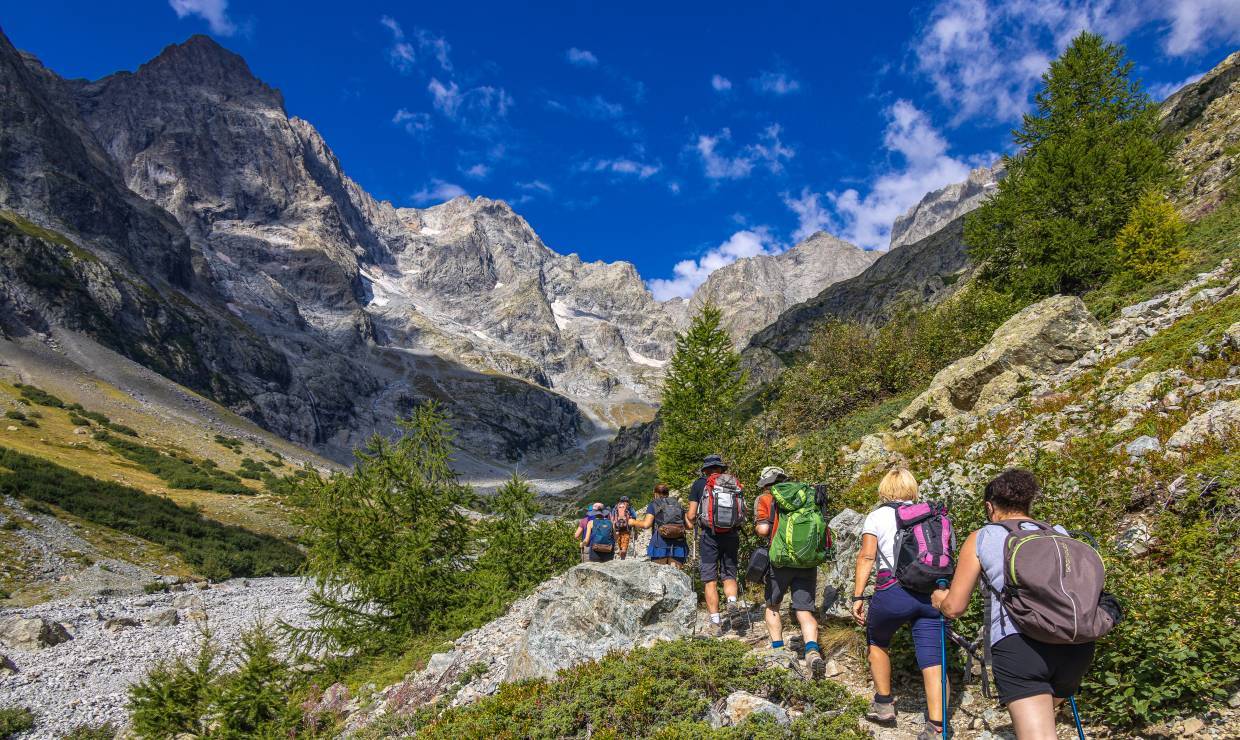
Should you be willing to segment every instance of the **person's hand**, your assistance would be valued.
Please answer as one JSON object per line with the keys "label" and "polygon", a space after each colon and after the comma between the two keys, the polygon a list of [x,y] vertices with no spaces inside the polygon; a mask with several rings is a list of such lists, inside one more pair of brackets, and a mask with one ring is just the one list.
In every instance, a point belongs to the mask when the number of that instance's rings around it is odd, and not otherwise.
{"label": "person's hand", "polygon": [[853,618],[859,626],[864,626],[866,622],[866,602],[863,600],[857,600],[852,602],[851,610]]}
{"label": "person's hand", "polygon": [[941,611],[941,607],[949,592],[947,589],[943,589],[939,588],[932,592],[931,597],[931,603],[934,608]]}

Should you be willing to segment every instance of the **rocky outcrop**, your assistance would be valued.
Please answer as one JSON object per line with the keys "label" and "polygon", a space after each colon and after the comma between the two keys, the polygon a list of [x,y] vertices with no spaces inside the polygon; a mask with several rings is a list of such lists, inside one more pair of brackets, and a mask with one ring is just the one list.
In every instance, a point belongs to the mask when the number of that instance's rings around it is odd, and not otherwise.
{"label": "rocky outcrop", "polygon": [[517,644],[509,665],[507,680],[555,676],[556,671],[590,660],[600,658],[613,650],[624,650],[692,635],[696,617],[696,596],[689,576],[681,570],[640,560],[622,560],[604,564],[588,563],[574,567],[565,577],[562,587],[544,593],[535,606],[529,628]]}
{"label": "rocky outcrop", "polygon": [[864,515],[847,507],[828,522],[833,539],[832,558],[825,564],[821,579],[819,602],[824,616],[840,619],[851,619],[851,597],[854,583],[856,560],[861,544]]}
{"label": "rocky outcrop", "polygon": [[995,191],[1005,170],[1001,162],[989,168],[983,167],[972,170],[965,181],[948,185],[925,195],[921,201],[896,219],[892,226],[889,250],[919,241],[933,234],[978,207]]}
{"label": "rocky outcrop", "polygon": [[1194,416],[1171,436],[1167,443],[1168,448],[1173,449],[1186,447],[1204,442],[1211,439],[1229,439],[1240,433],[1240,400],[1220,401]]}
{"label": "rocky outcrop", "polygon": [[1210,212],[1221,202],[1240,168],[1240,52],[1235,52],[1196,82],[1186,86],[1165,101],[1160,108],[1160,123],[1164,130],[1178,142],[1173,156],[1185,175],[1174,197],[1185,216],[1194,217]]}
{"label": "rocky outcrop", "polygon": [[963,238],[963,219],[958,218],[930,236],[884,253],[859,275],[830,286],[814,297],[789,309],[770,325],[755,334],[744,352],[746,362],[758,378],[768,377],[807,345],[815,328],[824,322],[833,319],[872,322],[882,320],[899,302],[906,301],[917,305],[937,301],[950,294],[963,280],[970,264]]}
{"label": "rocky outcrop", "polygon": [[723,325],[737,346],[743,347],[753,334],[771,323],[790,307],[815,296],[829,286],[859,274],[878,258],[878,252],[868,252],[819,230],[787,251],[774,255],[762,255],[741,259],[717,270],[696,290],[688,305],[689,316],[695,313],[706,303],[714,304],[723,313]]}
{"label": "rocky outcrop", "polygon": [[1054,296],[1023,309],[997,329],[989,342],[975,354],[961,359],[937,373],[928,389],[911,402],[898,416],[895,425],[902,428],[915,421],[931,421],[950,417],[968,411],[981,412],[1010,400],[1017,395],[1022,383],[1046,376],[1073,363],[1100,342],[1104,335],[1102,328],[1080,299],[1074,296]]}

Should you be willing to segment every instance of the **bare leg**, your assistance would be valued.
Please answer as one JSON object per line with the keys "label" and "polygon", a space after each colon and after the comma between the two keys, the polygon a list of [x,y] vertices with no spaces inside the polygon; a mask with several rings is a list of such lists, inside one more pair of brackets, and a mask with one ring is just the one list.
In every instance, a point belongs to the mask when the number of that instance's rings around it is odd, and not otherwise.
{"label": "bare leg", "polygon": [[1010,702],[1008,708],[1018,740],[1056,740],[1056,735],[1053,700],[1049,694],[1041,694]]}
{"label": "bare leg", "polygon": [[886,649],[871,645],[868,651],[868,658],[872,676],[875,686],[875,693],[886,696],[891,694],[891,665],[889,653]]}
{"label": "bare leg", "polygon": [[783,639],[782,632],[782,620],[778,608],[773,608],[767,604],[764,614],[764,621],[768,630],[769,638],[772,642],[780,641]]}
{"label": "bare leg", "polygon": [[796,611],[795,615],[801,628],[803,642],[817,642],[818,638],[818,623],[814,613],[807,611]]}
{"label": "bare leg", "polygon": [[717,581],[712,580],[704,583],[704,593],[708,614],[719,614],[719,596],[717,588]]}
{"label": "bare leg", "polygon": [[[727,597],[737,597],[738,593],[738,582],[734,579],[727,579],[723,581],[723,586],[724,592]],[[717,602],[717,595],[716,597],[716,604]]]}
{"label": "bare leg", "polygon": [[927,702],[927,710],[929,718],[942,723],[944,716],[943,712],[944,702],[942,695],[942,679],[941,666],[933,666],[922,670],[923,680]]}

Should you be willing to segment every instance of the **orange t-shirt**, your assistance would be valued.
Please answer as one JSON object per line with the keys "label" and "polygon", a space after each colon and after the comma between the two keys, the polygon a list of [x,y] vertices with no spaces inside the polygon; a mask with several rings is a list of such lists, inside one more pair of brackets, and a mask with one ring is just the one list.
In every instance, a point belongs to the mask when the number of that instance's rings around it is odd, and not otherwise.
{"label": "orange t-shirt", "polygon": [[768,541],[774,536],[778,526],[778,508],[771,493],[767,492],[760,495],[755,504],[755,524],[760,523],[769,523],[771,526],[769,534],[767,536]]}

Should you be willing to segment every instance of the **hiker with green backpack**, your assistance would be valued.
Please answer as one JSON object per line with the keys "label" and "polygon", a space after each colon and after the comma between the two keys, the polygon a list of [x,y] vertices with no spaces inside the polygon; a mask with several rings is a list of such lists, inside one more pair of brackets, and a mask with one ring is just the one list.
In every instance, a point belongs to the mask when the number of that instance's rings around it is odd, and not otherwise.
{"label": "hiker with green backpack", "polygon": [[1056,736],[1055,710],[1065,700],[1071,703],[1079,737],[1084,738],[1074,697],[1092,660],[1096,640],[1108,633],[1124,617],[1118,601],[1104,590],[1104,564],[1094,547],[1063,529],[1032,519],[1030,511],[1040,489],[1034,474],[1024,469],[1008,469],[986,485],[983,499],[988,523],[968,536],[960,552],[959,563],[949,588],[934,591],[931,603],[949,619],[963,614],[980,579],[986,598],[982,645],[1002,704],[1007,706],[1018,740],[1054,740]]}
{"label": "hiker with green backpack", "polygon": [[817,569],[826,559],[830,542],[829,533],[815,487],[804,483],[790,482],[783,469],[771,466],[762,470],[758,485],[761,492],[755,503],[755,529],[757,534],[768,541],[767,557],[769,561],[765,575],[765,620],[773,650],[783,647],[783,630],[780,607],[786,595],[791,594],[791,605],[800,627],[805,647],[805,663],[814,677],[821,677],[826,666],[818,642],[818,626],[815,599],[817,583]]}

